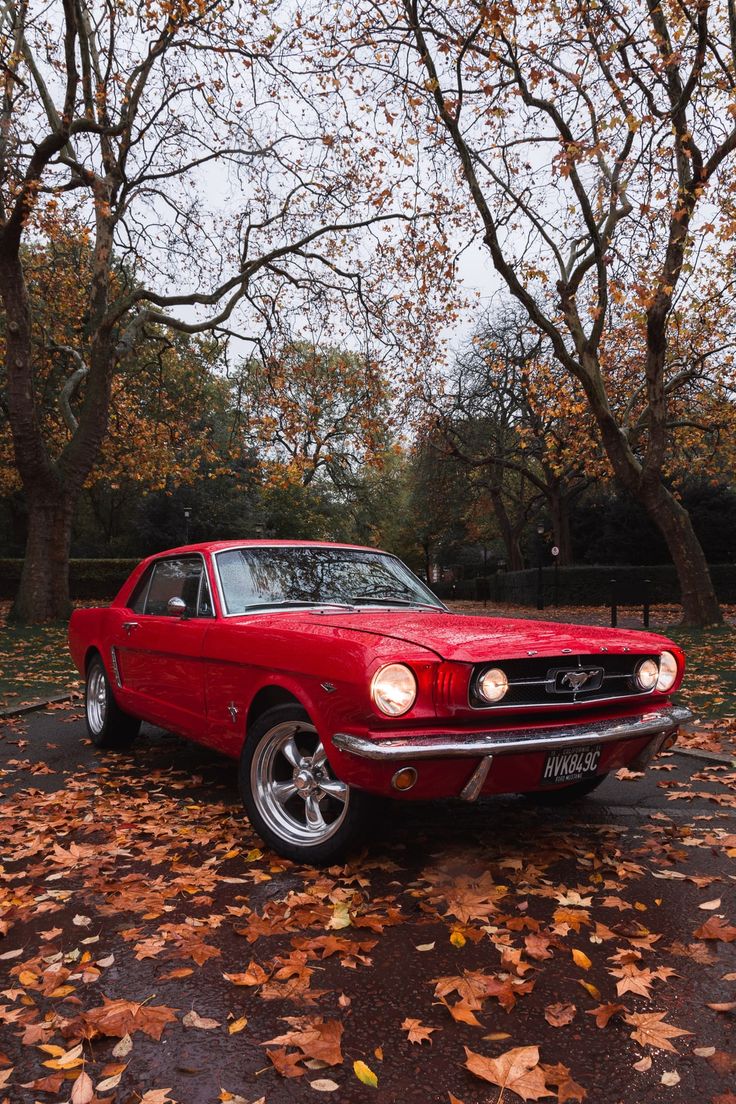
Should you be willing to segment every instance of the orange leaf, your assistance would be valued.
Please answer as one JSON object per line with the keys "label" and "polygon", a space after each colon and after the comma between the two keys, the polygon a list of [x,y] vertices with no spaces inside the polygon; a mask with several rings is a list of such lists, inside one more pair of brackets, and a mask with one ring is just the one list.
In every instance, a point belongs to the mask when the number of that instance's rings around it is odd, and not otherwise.
{"label": "orange leaf", "polygon": [[494,1059],[478,1054],[466,1048],[466,1067],[477,1076],[496,1085],[502,1089],[508,1089],[525,1101],[536,1100],[546,1096],[555,1096],[547,1088],[543,1071],[539,1065],[539,1049],[535,1046],[513,1048]]}

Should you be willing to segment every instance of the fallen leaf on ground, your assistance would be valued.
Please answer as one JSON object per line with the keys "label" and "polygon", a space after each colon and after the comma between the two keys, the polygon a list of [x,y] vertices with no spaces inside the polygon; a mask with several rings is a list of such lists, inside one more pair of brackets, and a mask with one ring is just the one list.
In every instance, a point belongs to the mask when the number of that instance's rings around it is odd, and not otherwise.
{"label": "fallen leaf on ground", "polygon": [[732,942],[736,941],[736,926],[730,924],[718,917],[712,916],[693,933],[696,938],[707,940],[714,940],[726,942]]}
{"label": "fallen leaf on ground", "polygon": [[131,1035],[137,1031],[141,1031],[158,1041],[166,1025],[177,1021],[174,1010],[165,1006],[154,1006],[122,999],[110,999],[103,997],[104,1005],[84,1011],[80,1016],[81,1024],[92,1037],[95,1033],[107,1036],[118,1036]]}
{"label": "fallen leaf on ground", "polygon": [[547,1083],[556,1086],[559,1104],[571,1101],[576,1102],[583,1102],[587,1091],[570,1076],[570,1069],[559,1062],[556,1066],[543,1064],[542,1067]]}
{"label": "fallen leaf on ground", "polygon": [[192,1027],[204,1030],[212,1030],[221,1026],[220,1022],[214,1019],[201,1016],[193,1009],[183,1017],[182,1022],[186,1027]]}
{"label": "fallen leaf on ground", "polygon": [[375,1088],[378,1088],[378,1079],[375,1073],[361,1060],[356,1060],[353,1064],[354,1072],[356,1076],[362,1083]]}
{"label": "fallen leaf on ground", "polygon": [[267,1056],[281,1076],[290,1078],[303,1076],[305,1072],[304,1068],[298,1064],[304,1055],[296,1051],[288,1053],[284,1047],[277,1050],[266,1050]]}
{"label": "fallen leaf on ground", "polygon": [[133,1043],[130,1035],[126,1033],[112,1049],[112,1055],[117,1058],[122,1058],[127,1056],[132,1049]]}
{"label": "fallen leaf on ground", "polygon": [[524,1101],[537,1100],[545,1096],[555,1096],[547,1089],[544,1073],[539,1064],[539,1049],[535,1046],[513,1048],[496,1058],[485,1057],[466,1048],[466,1067],[477,1076],[499,1087],[513,1092]]}
{"label": "fallen leaf on ground", "polygon": [[431,1033],[437,1030],[437,1028],[422,1025],[419,1019],[406,1018],[401,1025],[402,1030],[408,1031],[408,1042],[420,1044],[427,1040],[431,1045]]}
{"label": "fallen leaf on ground", "polygon": [[285,1021],[291,1025],[292,1030],[266,1041],[263,1045],[277,1045],[297,1047],[302,1053],[298,1055],[299,1059],[306,1057],[320,1060],[330,1065],[342,1064],[341,1040],[344,1028],[339,1020],[324,1020],[318,1017],[298,1016],[296,1017],[284,1017]]}
{"label": "fallen leaf on ground", "polygon": [[627,1011],[626,1006],[619,1003],[610,1003],[606,1004],[602,1004],[593,1009],[586,1010],[586,1014],[595,1016],[596,1024],[600,1029],[605,1028],[612,1017],[623,1011]]}
{"label": "fallen leaf on ground", "polygon": [[577,1010],[575,1004],[558,1002],[549,1005],[545,1007],[544,1014],[546,1021],[552,1026],[556,1028],[562,1027],[570,1023],[575,1017]]}
{"label": "fallen leaf on ground", "polygon": [[86,1072],[82,1071],[76,1079],[71,1089],[70,1104],[90,1104],[95,1094],[94,1086],[92,1080]]}
{"label": "fallen leaf on ground", "polygon": [[671,1045],[670,1039],[680,1036],[692,1034],[688,1031],[663,1022],[666,1012],[653,1012],[651,1013],[633,1013],[625,1016],[624,1021],[635,1027],[630,1037],[645,1045],[668,1051],[676,1051],[675,1047]]}

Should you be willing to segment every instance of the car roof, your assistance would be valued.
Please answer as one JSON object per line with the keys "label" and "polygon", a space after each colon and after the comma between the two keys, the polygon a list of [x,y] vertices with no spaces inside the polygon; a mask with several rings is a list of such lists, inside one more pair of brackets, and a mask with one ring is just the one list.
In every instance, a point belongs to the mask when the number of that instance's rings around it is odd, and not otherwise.
{"label": "car roof", "polygon": [[270,547],[274,546],[285,547],[330,548],[364,551],[376,553],[385,551],[376,547],[345,543],[296,539],[248,538],[217,541],[209,541],[186,545],[164,550],[153,555],[149,559],[178,554],[197,552],[219,552],[224,550],[242,547]]}

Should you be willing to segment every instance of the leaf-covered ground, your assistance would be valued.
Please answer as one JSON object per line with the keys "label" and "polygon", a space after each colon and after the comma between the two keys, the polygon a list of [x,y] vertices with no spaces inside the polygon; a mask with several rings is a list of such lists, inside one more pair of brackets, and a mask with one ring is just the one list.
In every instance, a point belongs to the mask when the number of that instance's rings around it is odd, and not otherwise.
{"label": "leaf-covered ground", "polygon": [[0,1101],[15,1104],[37,1101],[200,1104],[305,1101],[507,1104],[520,1100],[735,1104],[736,912],[736,771],[708,764],[689,777],[693,761],[667,755],[643,778],[614,778],[589,802],[563,812],[538,811],[520,799],[398,808],[378,818],[372,845],[346,866],[320,871],[279,860],[262,848],[241,815],[228,761],[150,729],[130,756],[101,756],[84,743],[79,709],[67,707],[0,726]]}

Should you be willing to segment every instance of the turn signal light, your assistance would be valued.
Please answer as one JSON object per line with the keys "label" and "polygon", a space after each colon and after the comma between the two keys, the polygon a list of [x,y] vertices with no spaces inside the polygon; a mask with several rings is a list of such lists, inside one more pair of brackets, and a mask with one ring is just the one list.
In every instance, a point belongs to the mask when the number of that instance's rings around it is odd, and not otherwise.
{"label": "turn signal light", "polygon": [[398,791],[406,791],[412,788],[417,780],[417,772],[415,768],[411,767],[405,767],[398,770],[394,775],[391,781],[392,787]]}

